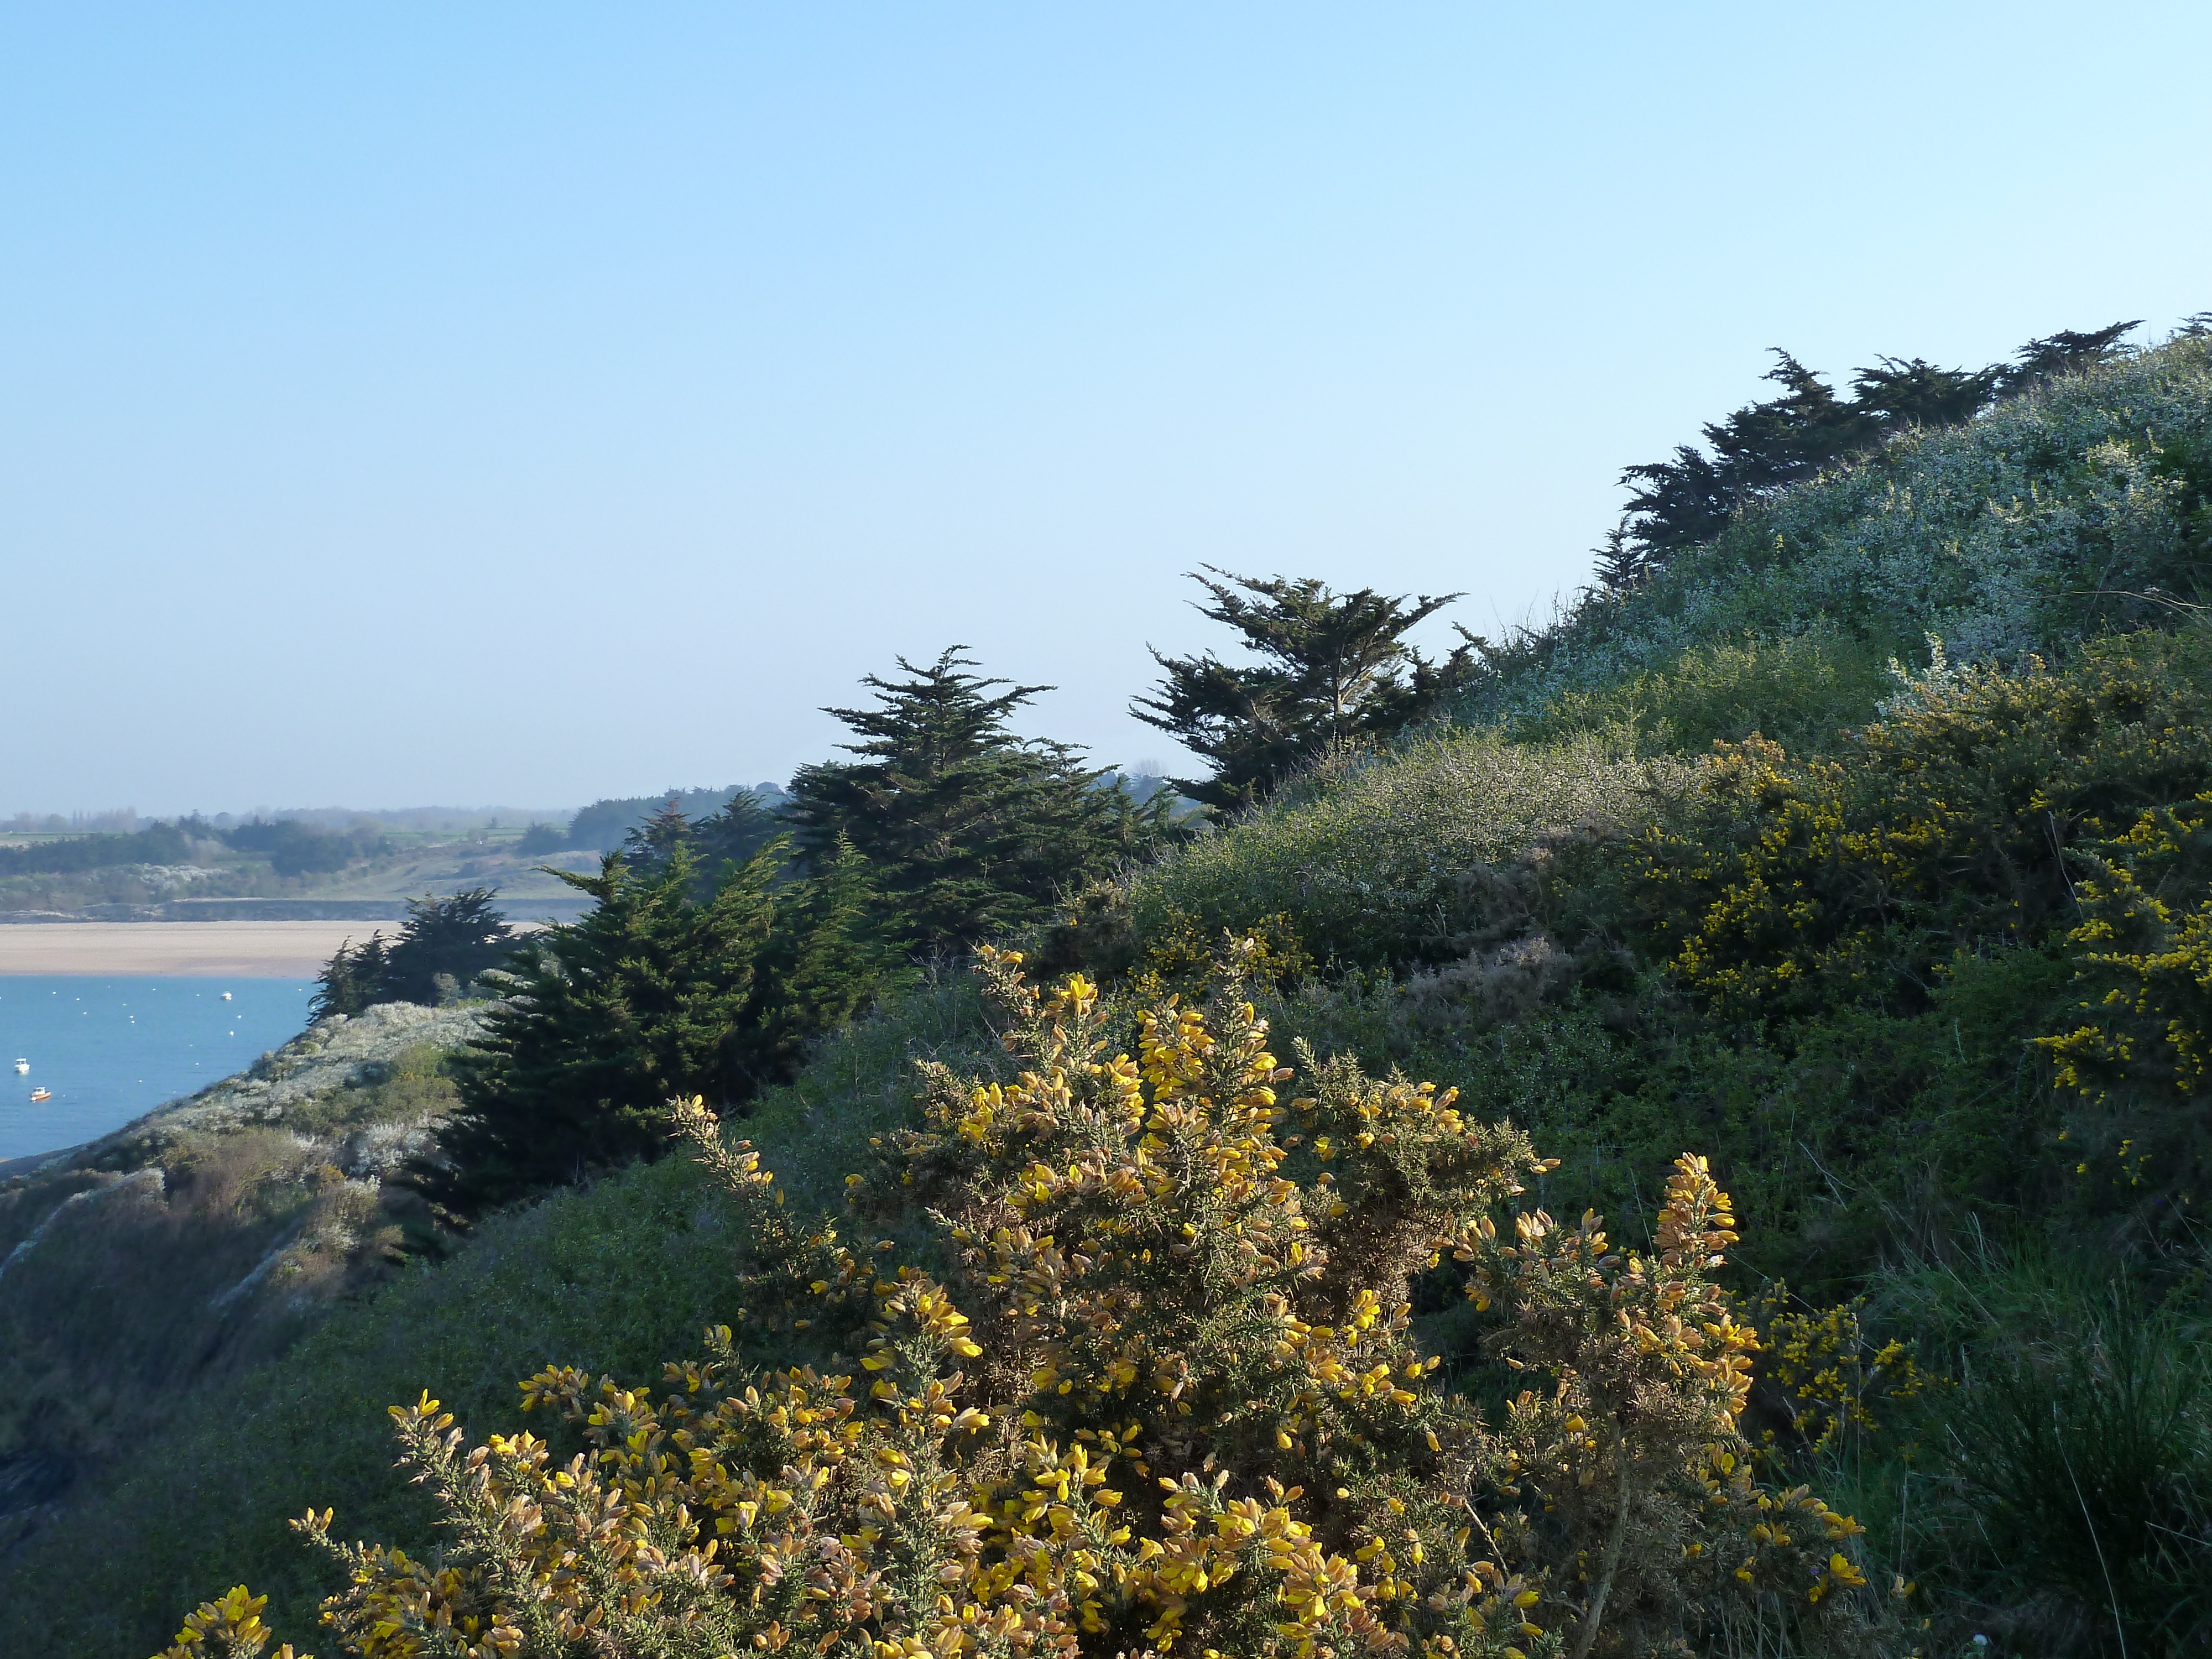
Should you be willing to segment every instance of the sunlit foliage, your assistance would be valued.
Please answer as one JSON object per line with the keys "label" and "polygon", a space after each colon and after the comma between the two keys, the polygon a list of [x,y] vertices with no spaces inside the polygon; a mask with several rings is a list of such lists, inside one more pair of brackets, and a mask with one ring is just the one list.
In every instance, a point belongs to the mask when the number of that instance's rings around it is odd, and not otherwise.
{"label": "sunlit foliage", "polygon": [[[677,1121],[746,1213],[755,1246],[747,1294],[760,1323],[809,1334],[830,1363],[759,1372],[741,1364],[726,1327],[653,1392],[552,1366],[523,1384],[523,1404],[562,1419],[581,1448],[565,1460],[531,1432],[474,1445],[429,1397],[394,1413],[405,1462],[441,1499],[448,1540],[434,1556],[336,1540],[327,1511],[297,1524],[344,1565],[351,1585],[325,1605],[345,1650],[374,1659],[422,1655],[840,1653],[863,1659],[972,1654],[1566,1655],[1654,1653],[1732,1620],[1787,1632],[1803,1650],[1855,1650],[1881,1614],[1855,1558],[1856,1524],[1799,1489],[1763,1489],[1739,1429],[1758,1342],[1713,1277],[1735,1234],[1730,1205],[1695,1157],[1678,1160],[1649,1249],[1616,1246],[1593,1214],[1571,1225],[1531,1209],[1496,1218],[1548,1166],[1518,1131],[1468,1121],[1446,1091],[1306,1059],[1311,1094],[1294,1097],[1234,973],[1204,1009],[1168,1001],[1143,1014],[1136,1055],[1108,1054],[1106,1012],[1080,975],[1042,994],[1021,979],[1018,956],[984,952],[982,969],[1019,1080],[984,1085],[927,1066],[925,1126],[881,1140],[875,1168],[849,1178],[859,1230],[794,1217],[773,1176],[695,1099]],[[1496,1376],[1519,1381],[1494,1413],[1445,1386],[1409,1336],[1408,1279],[1450,1261],[1486,1322]],[[896,1243],[869,1228],[929,1220],[944,1267],[894,1265]]]}

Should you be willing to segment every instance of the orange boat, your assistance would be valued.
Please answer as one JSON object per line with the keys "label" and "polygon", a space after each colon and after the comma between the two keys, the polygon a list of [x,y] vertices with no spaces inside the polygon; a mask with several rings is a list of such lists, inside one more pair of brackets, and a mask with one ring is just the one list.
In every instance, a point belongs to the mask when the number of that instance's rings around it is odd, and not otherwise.
{"label": "orange boat", "polygon": [[51,1091],[42,1086],[33,1090],[29,1097],[30,1101],[34,1103],[44,1102],[51,1098]]}

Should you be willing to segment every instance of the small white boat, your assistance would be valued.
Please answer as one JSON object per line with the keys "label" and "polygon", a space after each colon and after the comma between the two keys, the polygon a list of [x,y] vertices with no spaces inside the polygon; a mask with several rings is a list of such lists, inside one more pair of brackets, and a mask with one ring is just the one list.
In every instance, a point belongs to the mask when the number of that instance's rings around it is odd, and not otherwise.
{"label": "small white boat", "polygon": [[32,1091],[28,1099],[33,1103],[42,1103],[52,1098],[50,1091],[42,1087]]}
{"label": "small white boat", "polygon": [[221,1000],[226,1002],[233,1001],[233,994],[227,991],[221,994]]}
{"label": "small white boat", "polygon": [[18,1057],[14,1062],[15,1073],[19,1075],[27,1075],[31,1068],[27,1058]]}

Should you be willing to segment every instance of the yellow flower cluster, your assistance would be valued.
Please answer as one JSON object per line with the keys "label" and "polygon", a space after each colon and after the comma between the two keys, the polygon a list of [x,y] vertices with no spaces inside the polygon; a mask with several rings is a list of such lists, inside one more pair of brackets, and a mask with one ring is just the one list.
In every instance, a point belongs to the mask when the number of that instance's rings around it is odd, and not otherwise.
{"label": "yellow flower cluster", "polygon": [[2073,917],[2076,896],[2067,863],[2073,849],[2135,817],[2143,803],[2198,787],[2212,759],[2212,737],[2180,714],[2158,672],[2094,650],[2063,672],[2033,661],[2019,674],[1978,667],[1918,687],[1881,722],[1858,731],[1842,760],[1792,759],[1765,738],[1719,744],[1700,769],[1691,825],[1649,829],[1632,856],[1630,873],[1654,933],[1673,952],[1675,974],[1729,1015],[1788,1014],[1845,994],[1894,993],[1899,952],[1922,978],[1960,951],[2000,942],[2034,945]]}
{"label": "yellow flower cluster", "polygon": [[[219,1599],[203,1604],[187,1618],[175,1641],[156,1659],[252,1659],[262,1652],[273,1634],[259,1618],[268,1597],[252,1595],[246,1585],[238,1585]],[[279,1649],[278,1659],[312,1659],[312,1656],[296,1656],[289,1643]]]}
{"label": "yellow flower cluster", "polygon": [[1877,1345],[1866,1334],[1862,1322],[1864,1297],[1821,1310],[1791,1310],[1786,1306],[1787,1288],[1778,1285],[1770,1294],[1766,1326],[1767,1378],[1788,1403],[1796,1430],[1811,1450],[1826,1451],[1883,1431],[1876,1408],[1914,1399],[1931,1385],[1908,1345],[1896,1339]]}
{"label": "yellow flower cluster", "polygon": [[[751,1148],[727,1146],[696,1101],[674,1115],[743,1212],[753,1255],[748,1297],[837,1357],[832,1367],[749,1370],[722,1327],[654,1393],[553,1367],[523,1383],[523,1406],[562,1418],[584,1449],[563,1462],[529,1433],[473,1446],[433,1400],[393,1413],[406,1461],[445,1506],[448,1542],[434,1560],[331,1538],[327,1512],[296,1524],[344,1565],[350,1585],[325,1605],[326,1623],[362,1659],[537,1659],[590,1652],[702,1659],[784,1651],[862,1659],[995,1659],[1120,1655],[1200,1659],[1577,1659],[1692,1639],[1748,1597],[1788,1605],[1806,1650],[1849,1651],[1868,1626],[1847,1540],[1856,1528],[1803,1493],[1761,1491],[1737,1428],[1756,1343],[1711,1277],[1735,1235],[1729,1202],[1698,1158],[1678,1162],[1650,1251],[1615,1250],[1595,1216],[1565,1228],[1540,1211],[1494,1218],[1546,1165],[1516,1130],[1468,1122],[1450,1093],[1300,1056],[1312,1092],[1297,1098],[1235,976],[1206,1008],[1168,1001],[1139,1016],[1135,1055],[1108,1054],[1108,1011],[1080,975],[1045,994],[1023,980],[1018,957],[985,951],[981,966],[1018,1075],[987,1084],[925,1065],[923,1126],[885,1140],[848,1195],[861,1225],[927,1218],[941,1239],[942,1276],[891,1262],[889,1238],[846,1237],[830,1218],[800,1224]],[[1407,1285],[1449,1257],[1463,1266],[1496,1361],[1529,1382],[1493,1426],[1414,1344]]]}
{"label": "yellow flower cluster", "polygon": [[[1134,977],[1134,988],[1140,996],[1160,999],[1172,993],[1202,994],[1220,965],[1222,933],[1180,907],[1170,903],[1164,915],[1146,928],[1145,950]],[[1315,971],[1316,962],[1301,940],[1296,916],[1280,911],[1242,927],[1246,949],[1238,967],[1252,981],[1279,988],[1302,981]]]}
{"label": "yellow flower cluster", "polygon": [[2212,1072],[2212,896],[2203,850],[2212,842],[2212,792],[2176,807],[2145,812],[2126,834],[2094,848],[2100,873],[2077,884],[2084,919],[2069,939],[2083,948],[2084,979],[2103,994],[2082,1006],[2092,1018],[2070,1033],[2038,1040],[2057,1061],[2059,1086],[2100,1097],[2122,1079],[2145,1078],[2187,1097],[2203,1091]]}

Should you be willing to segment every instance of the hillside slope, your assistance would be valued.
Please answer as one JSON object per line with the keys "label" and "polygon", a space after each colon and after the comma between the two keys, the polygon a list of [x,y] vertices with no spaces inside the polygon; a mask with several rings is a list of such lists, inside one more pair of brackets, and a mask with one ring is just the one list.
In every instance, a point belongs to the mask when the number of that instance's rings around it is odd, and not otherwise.
{"label": "hillside slope", "polygon": [[[2017,663],[2030,653],[2057,657],[2099,630],[2171,620],[2164,595],[2199,599],[2212,524],[2212,337],[2185,337],[2006,402],[1968,424],[1895,439],[1878,454],[1739,515],[1714,543],[1678,556],[1627,594],[1591,596],[1547,628],[1505,642],[1466,710],[1469,719],[1571,720],[1596,706],[1617,714],[1641,702],[1647,720],[1664,717],[1673,702],[1709,713],[1675,733],[1686,747],[1745,732],[1715,728],[1714,720],[1765,714],[1800,715],[1787,701],[1825,680],[1827,702],[1841,719],[1868,718],[1891,655],[1925,664],[1929,635],[1941,640],[1951,661]],[[1726,660],[1745,641],[1805,643],[1781,661]],[[1730,678],[1743,682],[1743,709],[1711,709]]]}
{"label": "hillside slope", "polygon": [[453,1097],[444,1060],[477,1031],[478,1010],[393,1004],[321,1021],[245,1072],[148,1115],[100,1140],[44,1160],[27,1159],[0,1189],[0,1549],[69,1500],[73,1487],[167,1419],[187,1396],[282,1352],[330,1305],[380,1278],[416,1210],[387,1181],[408,1158],[425,1149]]}
{"label": "hillside slope", "polygon": [[[1864,1571],[1899,1589],[1930,1651],[1992,1633],[1997,1652],[2098,1651],[2121,1622],[2130,1652],[2183,1652],[2204,1638],[2212,1443],[2200,1202],[2212,1172],[2202,1079],[2170,1037],[2212,1027],[2188,974],[2212,927],[2212,638],[2191,610],[2206,581],[2212,349],[2188,339],[2067,382],[1790,493],[1626,595],[1598,599],[1498,653],[1458,726],[1314,775],[1252,818],[1088,895],[1031,943],[1038,963],[1108,975],[1120,1020],[1152,997],[1203,988],[1224,931],[1262,939],[1257,997],[1286,1056],[1296,1042],[1456,1086],[1474,1118],[1511,1120],[1560,1163],[1536,1195],[1559,1214],[1595,1205],[1637,1241],[1674,1155],[1705,1152],[1737,1199],[1746,1238],[1735,1287],[1771,1337],[1753,1406],[1775,1473],[1816,1484],[1866,1524]],[[141,1460],[7,1559],[0,1651],[150,1652],[191,1603],[243,1578],[273,1593],[281,1629],[304,1634],[327,1575],[282,1528],[285,1515],[327,1502],[343,1531],[428,1545],[427,1511],[392,1480],[385,1406],[434,1389],[477,1435],[514,1424],[514,1382],[550,1360],[647,1382],[709,1322],[736,1319],[727,1203],[686,1163],[670,1160],[495,1218],[448,1264],[415,1270],[333,1315],[289,1356],[192,1407]],[[744,1127],[800,1207],[833,1204],[873,1133],[913,1119],[917,1059],[988,1075],[1002,1064],[970,988],[929,987],[834,1037]],[[1453,1368],[1480,1378],[1486,1354],[1454,1305],[1417,1295],[1419,1340]],[[793,1352],[756,1335],[750,1358]]]}

